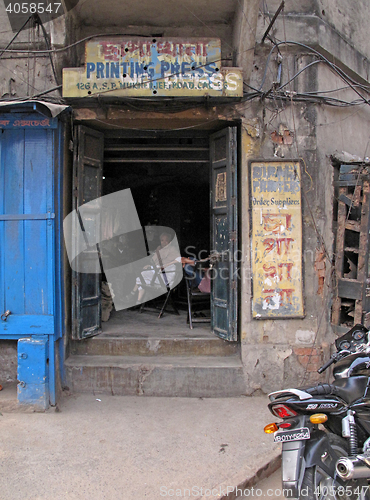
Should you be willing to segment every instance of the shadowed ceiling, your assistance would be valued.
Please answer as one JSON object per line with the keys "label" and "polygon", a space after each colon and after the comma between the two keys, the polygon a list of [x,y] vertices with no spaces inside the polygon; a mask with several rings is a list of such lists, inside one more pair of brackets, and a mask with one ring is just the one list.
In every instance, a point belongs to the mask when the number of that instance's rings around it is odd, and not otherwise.
{"label": "shadowed ceiling", "polygon": [[72,8],[81,22],[86,25],[115,26],[166,26],[170,27],[190,25],[195,26],[200,26],[208,24],[232,24],[238,0],[155,0],[123,0],[66,0],[65,4],[68,10]]}

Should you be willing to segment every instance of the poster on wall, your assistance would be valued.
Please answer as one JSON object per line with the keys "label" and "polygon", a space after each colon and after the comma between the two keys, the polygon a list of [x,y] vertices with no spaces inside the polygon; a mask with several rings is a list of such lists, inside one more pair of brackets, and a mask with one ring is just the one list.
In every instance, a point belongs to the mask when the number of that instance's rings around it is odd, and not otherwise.
{"label": "poster on wall", "polygon": [[253,289],[252,312],[255,319],[270,319],[304,317],[302,266],[302,221],[301,198],[301,170],[299,161],[274,160],[270,161],[250,161],[250,176],[252,219],[252,267]]}

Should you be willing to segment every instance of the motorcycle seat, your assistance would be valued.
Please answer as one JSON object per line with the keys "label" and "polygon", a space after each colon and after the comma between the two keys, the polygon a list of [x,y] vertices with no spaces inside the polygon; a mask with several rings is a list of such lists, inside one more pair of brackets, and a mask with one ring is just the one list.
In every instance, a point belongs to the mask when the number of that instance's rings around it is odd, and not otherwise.
{"label": "motorcycle seat", "polygon": [[353,377],[345,378],[334,380],[332,384],[318,384],[317,386],[301,389],[314,396],[331,395],[335,395],[339,397],[348,404],[350,404],[364,396],[370,378],[366,376],[355,376]]}

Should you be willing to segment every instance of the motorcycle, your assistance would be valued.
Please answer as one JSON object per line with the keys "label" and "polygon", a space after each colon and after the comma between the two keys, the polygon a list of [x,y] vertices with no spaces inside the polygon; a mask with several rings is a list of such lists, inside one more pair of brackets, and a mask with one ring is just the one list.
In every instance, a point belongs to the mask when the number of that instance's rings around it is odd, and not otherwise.
{"label": "motorcycle", "polygon": [[274,441],[282,444],[282,479],[283,493],[286,498],[313,500],[336,499],[345,500],[370,500],[370,458],[370,332],[362,325],[358,324],[335,341],[336,351],[329,360],[317,371],[322,374],[330,365],[335,364],[333,371],[334,380],[331,384],[322,383],[309,387],[284,389],[269,394],[270,402],[268,406],[271,413],[283,421],[267,425],[264,430],[269,434],[274,434]]}

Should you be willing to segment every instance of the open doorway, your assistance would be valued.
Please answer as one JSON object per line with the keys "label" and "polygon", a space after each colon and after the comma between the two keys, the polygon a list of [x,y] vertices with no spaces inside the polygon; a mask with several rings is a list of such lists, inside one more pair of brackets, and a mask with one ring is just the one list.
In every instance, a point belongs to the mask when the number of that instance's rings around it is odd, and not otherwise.
{"label": "open doorway", "polygon": [[[160,224],[171,228],[176,234],[179,241],[180,255],[200,258],[212,251],[212,272],[210,302],[211,333],[227,340],[236,342],[238,329],[237,321],[239,280],[238,263],[238,197],[237,192],[238,126],[230,126],[211,133],[207,131],[177,130],[134,131],[122,129],[100,131],[80,125],[75,127],[73,177],[74,207],[80,216],[76,217],[76,236],[85,225],[92,229],[99,226],[99,204],[93,201],[101,197],[130,187],[141,224]],[[90,265],[90,260],[95,265],[93,272],[72,270],[72,339],[79,340],[101,333],[101,282],[98,267],[98,249],[88,248],[77,253],[77,258]],[[171,335],[182,326],[189,333],[185,317],[170,327]],[[124,332],[128,327],[127,318],[119,318]],[[81,216],[80,205],[86,206],[86,220]],[[155,322],[161,328],[165,326],[165,318]],[[135,325],[140,325],[140,319],[135,319]]]}
{"label": "open doorway", "polygon": [[[209,134],[205,131],[109,131],[104,132],[104,159],[102,181],[102,195],[107,195],[120,190],[131,189],[137,212],[142,226],[164,226],[170,228],[177,234],[181,257],[203,258],[210,254],[210,183],[209,152]],[[152,309],[145,309],[141,315],[137,306],[120,311],[112,310],[107,321],[103,321],[102,326],[103,334],[142,332],[157,330],[182,332],[183,335],[192,335],[186,322],[187,313],[186,286],[184,280],[173,292],[173,297],[180,315],[171,315],[171,304],[160,321],[154,314],[156,303],[151,302]],[[204,303],[198,314],[210,317],[209,301]],[[197,333],[211,330],[208,322],[196,325]],[[156,302],[160,306],[164,300],[163,296]]]}

